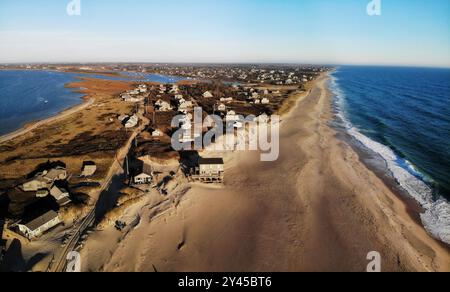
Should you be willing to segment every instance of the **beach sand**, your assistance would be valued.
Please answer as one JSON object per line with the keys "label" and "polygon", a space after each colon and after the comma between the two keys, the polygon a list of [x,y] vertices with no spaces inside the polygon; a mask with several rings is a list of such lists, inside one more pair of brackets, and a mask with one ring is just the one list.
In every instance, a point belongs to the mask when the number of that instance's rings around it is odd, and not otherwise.
{"label": "beach sand", "polygon": [[[106,271],[179,271],[183,272],[208,271],[258,272],[263,271],[365,271],[369,262],[366,258],[369,252],[376,251],[381,254],[382,271],[450,271],[450,250],[429,236],[421,225],[409,215],[407,207],[390,188],[361,162],[357,153],[345,142],[337,138],[337,132],[327,124],[333,119],[331,96],[327,88],[327,76],[319,79],[309,95],[302,96],[291,111],[283,117],[280,136],[280,158],[274,162],[261,162],[259,152],[238,152],[225,154],[226,172],[224,187],[217,187],[194,184],[179,203],[154,218],[154,211],[147,206],[138,211],[139,224],[120,240],[106,243],[102,240],[88,241],[89,250],[83,257],[106,261],[100,270]],[[104,250],[104,244],[108,245],[109,254],[99,258],[99,251]]]}

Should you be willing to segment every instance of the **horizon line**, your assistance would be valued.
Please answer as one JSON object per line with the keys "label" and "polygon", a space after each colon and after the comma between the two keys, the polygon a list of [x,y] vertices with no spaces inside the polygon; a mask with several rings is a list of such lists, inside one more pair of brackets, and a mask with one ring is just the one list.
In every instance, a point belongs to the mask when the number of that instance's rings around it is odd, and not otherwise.
{"label": "horizon line", "polygon": [[335,63],[337,64],[329,63],[324,63],[320,62],[316,63],[300,62],[229,62],[168,62],[142,61],[109,61],[87,62],[72,61],[74,62],[3,62],[5,63],[0,62],[0,65],[4,66],[13,65],[79,65],[124,64],[131,64],[135,65],[139,64],[156,65],[291,65],[314,66],[322,66],[337,67],[342,66],[365,67],[382,67],[405,68],[425,68],[446,69],[450,69],[450,65],[430,65],[408,64],[365,64]]}

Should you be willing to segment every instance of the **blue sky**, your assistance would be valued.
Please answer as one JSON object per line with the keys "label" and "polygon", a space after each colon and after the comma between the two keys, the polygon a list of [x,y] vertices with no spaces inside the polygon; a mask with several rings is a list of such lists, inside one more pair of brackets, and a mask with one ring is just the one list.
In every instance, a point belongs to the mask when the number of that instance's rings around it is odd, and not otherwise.
{"label": "blue sky", "polygon": [[111,61],[162,62],[284,62],[350,64],[407,65],[450,67],[450,0],[382,0],[381,16],[367,16],[366,7],[370,0],[118,0],[81,0],[81,16],[68,16],[65,9],[71,0],[0,0],[0,62],[107,62]]}

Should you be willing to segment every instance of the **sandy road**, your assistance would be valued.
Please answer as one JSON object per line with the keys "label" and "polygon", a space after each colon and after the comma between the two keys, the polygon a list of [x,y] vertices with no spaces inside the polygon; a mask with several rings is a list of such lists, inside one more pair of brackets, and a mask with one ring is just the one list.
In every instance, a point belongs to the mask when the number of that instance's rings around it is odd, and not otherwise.
{"label": "sandy road", "polygon": [[[90,195],[95,198],[98,198],[102,192],[108,189],[114,177],[124,171],[122,164],[128,154],[135,139],[147,126],[150,122],[143,114],[143,109],[139,109],[138,116],[141,121],[139,127],[134,130],[127,142],[116,154],[116,158],[110,168],[107,175],[102,182],[101,187],[93,194]],[[63,272],[66,266],[66,259],[68,254],[75,249],[83,233],[95,223],[96,215],[96,205],[94,204],[91,210],[85,218],[74,228],[74,232],[66,245],[59,253],[56,261],[49,270],[51,272]]]}

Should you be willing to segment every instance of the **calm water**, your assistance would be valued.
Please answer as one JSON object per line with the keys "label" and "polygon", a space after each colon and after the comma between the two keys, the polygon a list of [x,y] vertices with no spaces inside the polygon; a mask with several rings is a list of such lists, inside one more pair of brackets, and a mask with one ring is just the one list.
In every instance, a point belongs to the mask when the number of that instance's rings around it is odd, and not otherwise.
{"label": "calm water", "polygon": [[365,147],[378,154],[385,160],[390,171],[399,184],[427,210],[421,217],[430,233],[450,244],[450,206],[448,202],[450,195],[450,69],[398,68],[366,67],[341,67],[333,75],[331,86],[335,94],[338,113],[349,133]]}
{"label": "calm water", "polygon": [[82,95],[64,87],[68,83],[77,81],[77,77],[91,77],[112,80],[120,80],[131,81],[135,75],[135,80],[153,82],[170,83],[174,83],[183,79],[178,77],[153,74],[130,74],[132,78],[109,77],[94,75],[83,75],[59,72],[41,71],[0,71],[0,135],[14,131],[20,128],[25,124],[29,122],[44,119],[52,116],[68,108],[81,103],[81,99]]}

